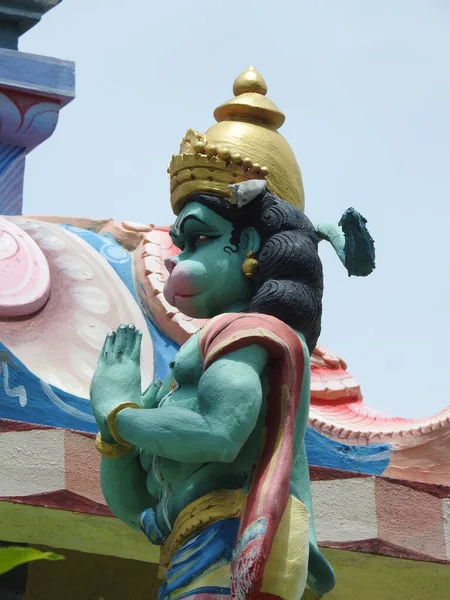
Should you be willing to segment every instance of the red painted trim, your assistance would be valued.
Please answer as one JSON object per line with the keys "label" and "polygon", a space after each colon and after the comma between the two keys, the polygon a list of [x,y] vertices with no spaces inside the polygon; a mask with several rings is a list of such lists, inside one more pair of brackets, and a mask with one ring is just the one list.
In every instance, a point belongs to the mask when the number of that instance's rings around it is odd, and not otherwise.
{"label": "red painted trim", "polygon": [[319,466],[310,466],[309,468],[311,481],[328,481],[361,478],[374,478],[391,484],[404,486],[419,492],[426,493],[435,497],[442,499],[450,497],[450,486],[431,483],[421,482],[411,480],[390,478],[388,477],[348,471]]}
{"label": "red painted trim", "polygon": [[0,419],[0,433],[12,431],[21,432],[21,431],[44,430],[54,430],[67,431],[80,436],[90,439],[95,439],[95,434],[87,432],[71,429],[62,428],[44,425],[18,421],[7,419]]}
{"label": "red painted trim", "polygon": [[332,548],[387,556],[395,558],[401,558],[423,562],[430,562],[444,564],[450,564],[450,560],[444,560],[429,556],[429,555],[406,549],[385,541],[374,538],[368,540],[345,542],[334,542],[320,541],[320,547]]}
{"label": "red painted trim", "polygon": [[83,497],[67,490],[59,490],[54,492],[35,494],[26,496],[8,497],[0,497],[0,501],[3,501],[20,504],[38,506],[48,508],[101,516],[114,517],[110,510],[105,506],[101,504]]}
{"label": "red painted trim", "polygon": [[339,480],[346,479],[363,478],[367,478],[374,477],[373,475],[365,473],[353,472],[337,469],[327,467],[317,466],[309,466],[310,478],[311,481],[322,481]]}
{"label": "red painted trim", "polygon": [[6,419],[0,419],[0,433],[4,433],[12,431],[19,432],[23,431],[40,430],[51,430],[56,428],[47,426],[34,424]]}
{"label": "red painted trim", "polygon": [[381,477],[382,480],[395,485],[399,485],[424,493],[428,494],[441,499],[450,498],[450,486],[436,484],[416,481],[403,479],[397,479],[385,477]]}

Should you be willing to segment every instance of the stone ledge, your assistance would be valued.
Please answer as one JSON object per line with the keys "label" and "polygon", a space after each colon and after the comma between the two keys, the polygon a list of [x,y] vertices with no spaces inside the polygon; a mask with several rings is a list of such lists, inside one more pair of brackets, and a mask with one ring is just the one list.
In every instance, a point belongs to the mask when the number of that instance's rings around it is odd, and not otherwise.
{"label": "stone ledge", "polygon": [[13,503],[6,501],[0,501],[0,540],[11,542],[25,543],[32,546],[45,544],[57,549],[77,550],[83,552],[156,563],[159,561],[159,549],[150,544],[144,534],[133,530],[117,519],[109,517],[77,513],[73,512]]}
{"label": "stone ledge", "polygon": [[75,62],[21,52],[0,47],[0,88],[18,91],[45,97],[46,99],[57,100],[62,108],[75,98]]}

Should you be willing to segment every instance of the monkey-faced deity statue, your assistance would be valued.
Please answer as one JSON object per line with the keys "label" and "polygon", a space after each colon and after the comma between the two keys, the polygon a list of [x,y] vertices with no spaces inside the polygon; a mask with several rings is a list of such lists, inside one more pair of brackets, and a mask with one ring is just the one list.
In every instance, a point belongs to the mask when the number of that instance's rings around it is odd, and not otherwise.
{"label": "monkey-faced deity statue", "polygon": [[334,572],[317,547],[304,439],[308,418],[310,394],[310,357],[320,333],[323,281],[318,241],[330,239],[351,274],[366,275],[373,267],[373,244],[362,219],[352,208],[343,216],[342,229],[315,228],[304,213],[304,198],[300,170],[291,149],[278,131],[285,117],[266,96],[267,88],[261,76],[252,67],[234,82],[235,97],[215,110],[216,123],[204,135],[189,129],[169,167],[171,202],[176,219],[169,233],[178,253],[166,260],[167,278],[164,291],[166,301],[187,316],[208,321],[179,349],[166,380],[153,382],[145,393],[141,393],[140,349],[141,335],[134,325],[123,325],[107,337],[91,387],[92,406],[100,431],[95,445],[102,454],[102,488],[111,511],[132,527],[142,530],[153,544],[161,545],[159,599],[268,598],[299,600],[307,584],[318,593],[327,593],[334,585]]}

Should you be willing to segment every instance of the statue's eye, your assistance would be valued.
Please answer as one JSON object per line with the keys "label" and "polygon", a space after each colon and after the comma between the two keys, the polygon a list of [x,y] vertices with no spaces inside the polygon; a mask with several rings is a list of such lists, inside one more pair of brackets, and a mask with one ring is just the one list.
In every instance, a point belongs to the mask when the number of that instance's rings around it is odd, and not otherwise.
{"label": "statue's eye", "polygon": [[192,238],[192,242],[194,246],[208,241],[211,239],[207,236],[199,234],[195,234]]}

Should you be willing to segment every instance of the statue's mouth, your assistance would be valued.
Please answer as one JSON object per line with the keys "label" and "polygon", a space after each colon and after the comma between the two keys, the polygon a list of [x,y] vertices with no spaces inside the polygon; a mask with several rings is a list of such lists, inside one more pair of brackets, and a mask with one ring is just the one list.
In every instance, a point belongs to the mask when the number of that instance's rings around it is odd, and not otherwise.
{"label": "statue's mouth", "polygon": [[195,297],[195,296],[199,294],[184,294],[176,293],[174,294],[175,298],[183,298],[183,299]]}

